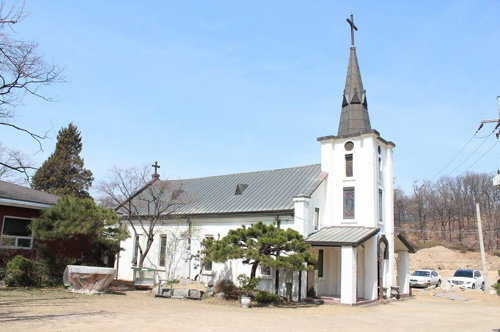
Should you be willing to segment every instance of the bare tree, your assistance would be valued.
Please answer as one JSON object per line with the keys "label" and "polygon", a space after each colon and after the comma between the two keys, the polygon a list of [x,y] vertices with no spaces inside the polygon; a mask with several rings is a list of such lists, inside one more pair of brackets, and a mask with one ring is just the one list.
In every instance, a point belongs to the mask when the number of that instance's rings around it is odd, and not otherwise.
{"label": "bare tree", "polygon": [[172,280],[176,277],[178,265],[181,261],[190,262],[194,257],[191,253],[191,244],[193,239],[197,239],[199,234],[199,229],[188,223],[187,227],[170,227],[166,232],[167,239],[166,244],[165,270],[167,280]]}
{"label": "bare tree", "polygon": [[152,179],[149,179],[148,167],[144,166],[141,168],[119,168],[115,167],[109,171],[109,179],[98,184],[97,189],[108,203],[114,202],[118,213],[122,214],[122,218],[127,221],[134,234],[134,239],[142,234],[146,240],[145,244],[138,241],[137,246],[140,255],[137,261],[137,266],[142,267],[149,251],[151,249],[154,239],[156,227],[173,218],[173,215],[176,210],[187,203],[186,194],[182,188],[182,183],[179,181],[163,181],[159,180],[159,175],[154,174]]}
{"label": "bare tree", "polygon": [[478,242],[475,209],[475,202],[480,203],[483,225],[483,233],[486,249],[493,252],[500,248],[499,240],[500,236],[500,191],[492,185],[492,174],[467,173],[454,177],[443,177],[434,182],[424,182],[423,185],[414,184],[412,196],[406,196],[401,192],[395,191],[395,216],[401,218],[404,212],[408,217],[408,221],[403,224],[396,224],[396,227],[405,231],[410,234],[419,242],[429,239],[462,250],[473,250],[478,248]]}
{"label": "bare tree", "polygon": [[[11,130],[25,134],[35,140],[40,150],[42,149],[41,141],[47,137],[47,133],[43,134],[38,134],[12,122],[15,117],[15,108],[20,105],[25,95],[31,95],[47,100],[52,100],[40,89],[56,82],[62,81],[62,70],[58,66],[45,62],[41,56],[37,54],[38,45],[34,42],[18,40],[13,37],[14,27],[24,19],[24,1],[14,1],[9,5],[4,0],[0,4],[0,124],[6,131]],[[28,176],[28,172],[34,168],[30,163],[26,163],[27,158],[20,152],[3,147],[3,154],[0,154],[0,166],[4,171],[0,176],[7,174],[7,170]]]}
{"label": "bare tree", "polygon": [[418,219],[421,235],[424,240],[426,239],[426,228],[428,216],[428,211],[429,211],[428,207],[429,201],[428,199],[429,195],[429,184],[425,182],[421,185],[419,185],[415,182],[413,185],[413,202],[414,210]]}
{"label": "bare tree", "polygon": [[[31,169],[35,169],[32,162],[31,158],[20,151],[12,150],[5,147],[0,143],[0,179],[10,181],[8,182],[23,184],[29,184],[29,178],[27,177],[25,172],[23,171],[24,177],[19,177],[18,169],[22,169],[26,170]],[[10,165],[8,167],[3,165]]]}

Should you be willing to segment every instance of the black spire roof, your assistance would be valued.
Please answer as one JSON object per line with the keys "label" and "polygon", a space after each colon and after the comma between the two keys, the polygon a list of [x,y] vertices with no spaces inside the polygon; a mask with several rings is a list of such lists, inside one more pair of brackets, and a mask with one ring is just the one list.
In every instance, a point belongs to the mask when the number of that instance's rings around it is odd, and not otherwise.
{"label": "black spire roof", "polygon": [[352,136],[371,131],[370,121],[367,107],[366,92],[363,87],[359,66],[353,39],[350,49],[350,54],[346,80],[343,97],[341,114],[337,136]]}

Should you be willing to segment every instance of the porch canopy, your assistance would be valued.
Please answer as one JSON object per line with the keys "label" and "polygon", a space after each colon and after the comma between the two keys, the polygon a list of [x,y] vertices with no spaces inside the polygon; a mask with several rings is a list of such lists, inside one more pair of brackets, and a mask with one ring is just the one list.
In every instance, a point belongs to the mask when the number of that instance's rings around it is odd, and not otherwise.
{"label": "porch canopy", "polygon": [[330,227],[325,227],[309,236],[309,237],[304,241],[312,246],[333,247],[349,246],[356,247],[362,244],[378,233],[380,229],[376,228],[356,226],[332,226]]}
{"label": "porch canopy", "polygon": [[407,251],[410,253],[414,253],[416,252],[414,248],[408,240],[403,233],[398,233],[396,237],[395,238],[395,251],[398,252],[403,251]]}

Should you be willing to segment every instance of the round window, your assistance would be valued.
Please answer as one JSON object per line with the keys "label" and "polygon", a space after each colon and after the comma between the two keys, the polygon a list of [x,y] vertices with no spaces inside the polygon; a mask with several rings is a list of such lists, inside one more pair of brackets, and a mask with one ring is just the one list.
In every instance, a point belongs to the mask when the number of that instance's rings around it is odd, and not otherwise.
{"label": "round window", "polygon": [[354,145],[352,141],[347,141],[349,142],[346,142],[344,146],[346,151],[350,151],[353,150]]}

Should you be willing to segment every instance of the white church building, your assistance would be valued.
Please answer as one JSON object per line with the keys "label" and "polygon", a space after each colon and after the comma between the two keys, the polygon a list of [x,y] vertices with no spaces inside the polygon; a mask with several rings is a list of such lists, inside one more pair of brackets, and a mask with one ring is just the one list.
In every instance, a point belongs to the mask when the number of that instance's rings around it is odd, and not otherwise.
{"label": "white church building", "polygon": [[[403,235],[394,231],[393,155],[394,143],[384,139],[370,124],[366,95],[362,82],[352,33],[350,53],[337,135],[318,137],[321,155],[320,164],[281,169],[171,181],[178,184],[194,199],[164,219],[156,226],[153,245],[146,258],[144,266],[154,268],[161,279],[186,278],[212,283],[222,279],[230,279],[237,283],[237,276],[242,273],[250,274],[250,267],[238,260],[210,264],[202,269],[194,256],[199,252],[201,241],[206,238],[222,238],[232,229],[258,222],[273,223],[282,228],[291,228],[301,233],[319,259],[314,271],[276,271],[262,266],[256,275],[262,278],[258,288],[284,295],[291,291],[294,300],[314,297],[333,300],[345,304],[366,303],[387,294],[394,286],[402,295],[409,294],[409,253],[414,251]],[[134,267],[138,259],[137,243],[146,243],[145,234],[139,234],[124,241],[116,265],[118,280],[132,280]],[[189,240],[182,237],[187,230],[191,230]],[[161,181],[155,173],[154,181]],[[351,16],[351,33],[354,27]]]}

